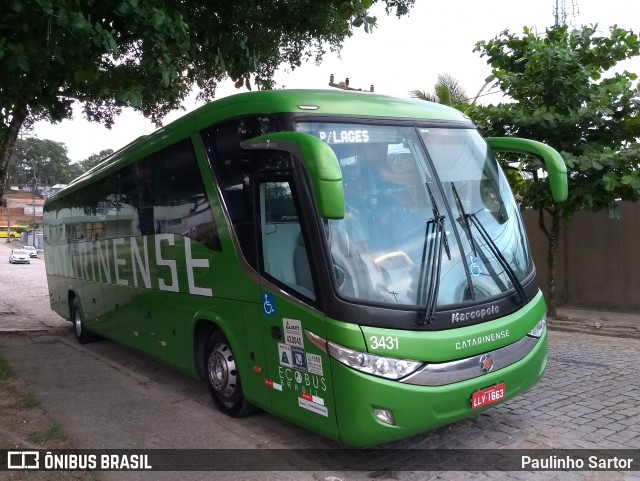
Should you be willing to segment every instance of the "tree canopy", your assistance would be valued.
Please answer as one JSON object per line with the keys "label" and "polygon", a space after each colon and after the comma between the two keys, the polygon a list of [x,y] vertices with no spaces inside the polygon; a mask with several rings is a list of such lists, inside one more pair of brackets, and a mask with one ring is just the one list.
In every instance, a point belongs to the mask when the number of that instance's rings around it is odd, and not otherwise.
{"label": "tree canopy", "polygon": [[448,74],[439,74],[434,89],[433,93],[426,92],[422,90],[414,89],[408,93],[412,98],[439,103],[446,105],[455,107],[461,104],[465,104],[468,100],[466,92],[458,80]]}
{"label": "tree canopy", "polygon": [[68,183],[76,177],[98,164],[105,158],[114,152],[110,149],[106,149],[94,154],[79,162],[71,162],[68,156],[66,144],[47,139],[41,139],[34,137],[26,137],[17,139],[15,146],[8,163],[6,180],[8,185],[20,187],[51,186],[60,183],[64,184]]}
{"label": "tree canopy", "polygon": [[81,161],[70,165],[77,166],[78,172],[77,176],[87,171],[96,166],[101,162],[107,157],[111,155],[114,151],[111,149],[104,149],[97,153],[93,154]]}
{"label": "tree canopy", "polygon": [[198,87],[202,99],[214,98],[217,83],[227,78],[234,80],[237,86],[272,88],[274,73],[281,64],[294,68],[311,59],[320,61],[327,50],[338,50],[343,40],[359,26],[370,32],[377,20],[369,14],[369,8],[379,1],[398,16],[406,15],[415,0],[289,0],[238,0],[231,2],[192,0],[7,0],[0,11],[0,180],[4,180],[9,157],[24,121],[45,120],[54,122],[71,117],[73,101],[82,102],[85,118],[110,125],[124,106],[134,107],[155,122],[177,107],[193,87]]}
{"label": "tree canopy", "polygon": [[[541,226],[549,238],[549,281],[550,313],[555,314],[554,274],[555,264],[555,250],[560,228],[560,219],[570,220],[578,210],[594,211],[607,210],[611,216],[617,216],[617,204],[622,200],[636,201],[640,198],[640,150],[637,143],[640,136],[640,91],[635,73],[614,70],[619,62],[640,54],[640,42],[635,32],[612,26],[607,35],[599,34],[596,26],[585,26],[571,31],[567,26],[556,26],[546,30],[545,35],[536,35],[526,27],[521,37],[505,31],[492,40],[478,42],[476,48],[491,66],[492,76],[499,87],[512,101],[494,105],[468,107],[467,111],[485,136],[519,136],[545,142],[560,152],[569,169],[569,199],[561,204],[554,204],[545,178],[540,173],[543,166],[537,158],[518,159],[526,182],[519,182],[515,189],[525,207],[537,209],[540,213]],[[551,229],[546,228],[543,215],[545,211],[552,217]]]}
{"label": "tree canopy", "polygon": [[24,139],[18,139],[11,157],[8,168],[7,183],[21,187],[26,186],[33,188],[37,186],[49,186],[59,183],[66,183],[78,174],[74,169],[69,169],[69,160],[66,146],[62,143],[50,140],[31,137]]}

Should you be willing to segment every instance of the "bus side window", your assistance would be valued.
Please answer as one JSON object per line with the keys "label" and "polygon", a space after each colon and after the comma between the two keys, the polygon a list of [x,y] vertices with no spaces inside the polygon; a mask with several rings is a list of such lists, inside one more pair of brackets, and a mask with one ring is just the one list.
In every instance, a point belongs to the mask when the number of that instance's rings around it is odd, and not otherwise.
{"label": "bus side window", "polygon": [[149,235],[154,233],[153,212],[152,181],[152,165],[149,158],[145,158],[136,163],[124,168],[121,172],[122,193],[121,206],[119,214],[119,232],[123,235]]}
{"label": "bus side window", "polygon": [[265,134],[277,131],[277,124],[272,118],[265,116],[252,116],[232,120],[207,128],[199,133],[206,151],[209,163],[221,191],[228,214],[245,259],[250,266],[258,271],[254,212],[254,200],[252,196],[253,183],[253,175],[263,166],[261,154],[241,149],[240,142]]}
{"label": "bus side window", "polygon": [[312,300],[316,300],[311,274],[308,256],[302,235],[298,212],[289,182],[278,182],[271,181],[259,183],[260,203],[260,224],[262,251],[262,261],[264,272],[295,291]]}
{"label": "bus side window", "polygon": [[190,140],[188,139],[156,154],[154,163],[153,212],[156,234],[165,233],[173,233],[188,237],[214,250],[222,251],[219,236],[208,199],[205,193],[204,186]]}

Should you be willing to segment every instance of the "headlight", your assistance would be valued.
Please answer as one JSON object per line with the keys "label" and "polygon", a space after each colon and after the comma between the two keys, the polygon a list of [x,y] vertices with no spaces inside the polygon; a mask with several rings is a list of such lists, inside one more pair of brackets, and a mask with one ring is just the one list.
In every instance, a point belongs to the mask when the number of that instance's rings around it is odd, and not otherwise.
{"label": "headlight", "polygon": [[328,341],[327,344],[329,355],[349,367],[365,373],[393,380],[402,378],[416,371],[423,363],[415,360],[390,358],[353,350]]}
{"label": "headlight", "polygon": [[542,317],[542,318],[537,324],[528,334],[529,336],[537,338],[540,338],[543,334],[546,328],[546,315]]}

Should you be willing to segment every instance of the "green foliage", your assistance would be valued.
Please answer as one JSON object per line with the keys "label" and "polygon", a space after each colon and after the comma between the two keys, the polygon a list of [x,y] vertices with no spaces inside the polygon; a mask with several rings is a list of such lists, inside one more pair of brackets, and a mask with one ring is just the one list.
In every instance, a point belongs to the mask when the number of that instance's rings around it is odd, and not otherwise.
{"label": "green foliage", "polygon": [[112,149],[104,149],[96,154],[92,154],[92,155],[76,164],[72,164],[72,168],[77,166],[78,172],[76,176],[87,171],[96,166],[109,156],[114,152]]}
{"label": "green foliage", "polygon": [[71,116],[73,101],[82,102],[84,117],[110,126],[123,107],[132,107],[157,123],[170,111],[178,107],[192,88],[198,87],[202,99],[213,99],[218,82],[230,77],[240,87],[272,88],[274,71],[282,64],[294,68],[311,59],[320,62],[327,49],[338,50],[343,40],[359,27],[371,32],[377,20],[368,14],[369,8],[379,1],[398,16],[406,15],[416,0],[287,0],[237,0],[233,2],[196,0],[139,1],[133,0],[5,0],[0,11],[0,178],[4,179],[8,160],[23,123],[41,119],[56,122]]}
{"label": "green foliage", "polygon": [[[486,136],[519,136],[545,142],[560,152],[567,165],[569,177],[569,199],[559,205],[554,203],[539,160],[528,156],[517,160],[525,181],[512,184],[513,189],[521,199],[523,207],[538,209],[541,228],[548,237],[548,279],[547,288],[549,316],[556,316],[555,281],[555,260],[562,218],[568,221],[580,210],[596,211],[607,210],[612,218],[620,218],[617,208],[619,201],[636,201],[640,198],[639,161],[637,140],[640,136],[640,92],[635,73],[611,71],[620,61],[639,55],[640,43],[636,33],[612,26],[608,36],[598,35],[597,26],[587,26],[570,31],[567,26],[556,26],[546,30],[545,35],[538,36],[525,27],[522,38],[506,32],[490,41],[477,43],[476,48],[492,67],[492,79],[513,102],[486,106],[470,106],[466,111]],[[551,214],[551,229],[545,227],[543,211]]]}
{"label": "green foliage", "polygon": [[638,201],[640,190],[637,171],[639,166],[637,140],[640,136],[640,94],[636,74],[628,72],[611,72],[618,62],[640,54],[640,42],[636,33],[613,26],[607,36],[598,34],[597,26],[585,26],[577,30],[569,30],[565,25],[546,29],[546,34],[538,36],[526,27],[521,38],[506,31],[491,41],[477,43],[476,50],[486,57],[498,87],[515,102],[496,105],[470,107],[467,111],[485,135],[497,136],[508,135],[530,138],[547,143],[561,153],[569,169],[569,200],[561,205],[554,205],[543,176],[536,175],[542,165],[534,158],[521,159],[521,170],[528,173],[525,183],[514,188],[522,196],[524,205],[553,212],[568,220],[579,210],[597,211],[605,209],[613,216],[617,215],[616,206],[620,200]]}
{"label": "green foliage", "polygon": [[66,146],[62,143],[44,139],[33,138],[18,139],[9,162],[7,173],[7,182],[12,185],[33,187],[37,186],[53,185],[57,183],[66,183],[74,177],[75,171],[69,165]]}
{"label": "green foliage", "polygon": [[439,74],[437,78],[437,82],[434,88],[433,94],[416,89],[409,92],[409,95],[414,98],[438,103],[454,107],[458,107],[467,102],[467,97],[466,92],[457,79],[447,74]]}

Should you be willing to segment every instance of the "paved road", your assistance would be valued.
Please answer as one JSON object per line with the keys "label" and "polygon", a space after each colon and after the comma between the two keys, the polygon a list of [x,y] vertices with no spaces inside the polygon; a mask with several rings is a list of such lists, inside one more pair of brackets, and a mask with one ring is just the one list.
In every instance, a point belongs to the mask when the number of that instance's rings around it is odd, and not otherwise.
{"label": "paved road", "polygon": [[[339,445],[262,412],[248,418],[234,420],[221,415],[213,408],[203,384],[108,341],[79,346],[74,340],[69,322],[48,320],[54,329],[0,335],[0,354],[7,359],[48,411],[65,428],[78,448],[281,448],[290,450],[292,464],[301,462],[297,448],[342,449]],[[410,465],[423,466],[421,448],[469,449],[482,448],[490,455],[508,452],[507,448],[532,449],[640,449],[640,340],[551,331],[548,369],[543,381],[526,394],[475,417],[437,430],[383,446],[387,448],[412,449],[403,459]],[[487,472],[466,473],[433,471],[351,472],[336,469],[329,459],[322,459],[322,470],[301,472],[287,470],[289,466],[285,458],[281,472],[197,473],[100,473],[99,477],[106,480],[219,479],[301,479],[333,481],[358,479],[439,480],[471,479],[494,480],[597,480],[640,479],[640,472],[571,472],[567,473]],[[19,277],[29,271],[16,271],[26,266],[9,266],[12,270],[0,269],[0,298],[17,314],[36,322],[50,314],[40,310],[47,297],[31,292],[32,305],[27,309],[15,288],[21,281],[8,282],[8,277]]]}

